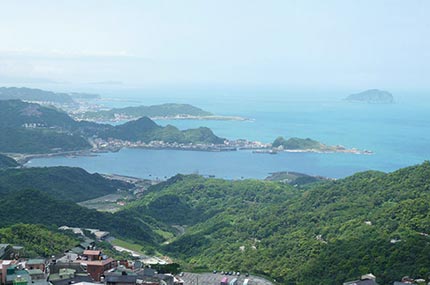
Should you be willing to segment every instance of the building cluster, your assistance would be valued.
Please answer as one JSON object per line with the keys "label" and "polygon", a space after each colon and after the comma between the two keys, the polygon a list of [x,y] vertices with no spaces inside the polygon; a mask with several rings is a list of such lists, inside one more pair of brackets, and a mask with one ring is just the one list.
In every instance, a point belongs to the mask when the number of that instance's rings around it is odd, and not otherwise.
{"label": "building cluster", "polygon": [[[97,249],[93,240],[88,239],[75,247],[67,250],[60,256],[53,256],[48,259],[33,259],[21,258],[24,248],[22,247],[15,247],[8,244],[0,244],[0,285],[103,285],[180,285],[184,283],[179,277],[172,274],[159,274],[156,270],[146,266],[139,261],[116,260],[105,255],[101,250]],[[107,232],[96,231],[93,233],[98,238],[102,238],[106,236]]]}
{"label": "building cluster", "polygon": [[237,150],[236,148],[225,144],[215,144],[207,143],[209,144],[197,143],[187,143],[169,142],[159,141],[155,140],[147,143],[140,141],[131,141],[116,139],[106,139],[96,138],[91,141],[94,149],[98,151],[117,151],[123,148],[137,148],[160,149],[170,149],[185,150],[208,151],[233,151]]}
{"label": "building cluster", "polygon": [[[376,283],[376,278],[372,273],[364,275],[358,280],[350,281],[343,283],[343,285],[378,285],[377,281]],[[406,276],[401,279],[401,281],[396,281],[392,284],[395,285],[430,285],[430,281],[428,284],[424,279],[414,279],[407,276]]]}

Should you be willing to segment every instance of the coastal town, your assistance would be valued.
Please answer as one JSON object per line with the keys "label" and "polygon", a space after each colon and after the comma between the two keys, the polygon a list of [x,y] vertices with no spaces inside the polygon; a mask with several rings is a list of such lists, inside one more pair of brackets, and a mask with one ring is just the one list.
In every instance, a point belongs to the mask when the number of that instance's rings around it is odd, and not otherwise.
{"label": "coastal town", "polygon": [[[132,250],[119,246],[112,246],[117,252],[127,252],[129,259],[115,259],[105,254],[99,245],[104,242],[110,243],[114,239],[109,232],[98,230],[63,226],[58,229],[72,233],[79,237],[81,242],[72,248],[65,248],[63,254],[46,257],[28,258],[24,246],[9,244],[0,244],[0,285],[66,285],[70,284],[89,285],[134,285],[138,284],[151,285],[216,284],[227,284],[272,285],[273,283],[264,278],[244,273],[229,271],[205,273],[186,273],[182,272],[179,264],[173,262],[167,257],[147,256]],[[226,283],[229,278],[230,282]]]}
{"label": "coastal town", "polygon": [[[46,257],[29,258],[25,256],[25,248],[19,245],[7,244],[0,244],[0,285],[105,285],[221,285],[270,285],[277,284],[276,280],[271,281],[262,277],[236,271],[218,271],[195,273],[181,271],[180,265],[172,262],[168,257],[161,258],[141,255],[132,250],[114,245],[115,250],[128,252],[130,259],[115,259],[106,255],[98,245],[103,242],[113,239],[108,232],[95,229],[84,229],[73,227],[63,226],[58,229],[64,231],[69,231],[81,237],[81,242],[74,247],[65,249],[63,254]],[[342,285],[378,285],[376,276],[370,273],[361,276],[356,280],[346,281]],[[425,285],[426,281],[422,279],[415,279],[405,276],[400,281],[395,281],[392,285]],[[92,238],[87,237],[85,233],[90,233]]]}
{"label": "coastal town", "polygon": [[141,141],[130,141],[118,139],[105,139],[98,138],[90,140],[93,147],[92,152],[115,152],[125,148],[161,149],[189,150],[194,151],[208,151],[212,152],[231,151],[250,150],[254,153],[259,153],[276,154],[280,152],[289,152],[302,153],[306,152],[323,153],[340,153],[363,154],[369,155],[374,153],[372,151],[366,150],[361,150],[354,148],[348,149],[342,146],[336,146],[325,149],[286,149],[281,146],[279,147],[273,147],[271,143],[265,143],[258,141],[251,141],[243,139],[233,140],[225,140],[223,144],[184,143],[157,141],[152,141],[148,143]]}

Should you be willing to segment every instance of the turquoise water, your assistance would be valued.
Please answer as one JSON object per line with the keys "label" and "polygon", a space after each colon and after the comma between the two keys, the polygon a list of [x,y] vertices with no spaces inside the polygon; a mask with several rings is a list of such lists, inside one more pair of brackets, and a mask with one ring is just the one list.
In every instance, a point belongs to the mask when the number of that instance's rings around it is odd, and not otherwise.
{"label": "turquoise water", "polygon": [[309,137],[331,145],[340,144],[350,148],[366,149],[374,151],[374,155],[291,153],[283,153],[276,155],[256,154],[246,151],[218,153],[164,150],[125,149],[117,153],[102,154],[96,157],[81,157],[73,158],[62,157],[33,159],[28,166],[47,166],[58,165],[79,166],[91,172],[114,173],[148,178],[155,177],[163,178],[179,173],[198,173],[231,179],[246,178],[262,178],[267,176],[269,172],[289,170],[332,177],[344,177],[356,172],[370,169],[388,171],[430,160],[430,103],[425,100],[398,100],[397,104],[386,105],[353,104],[334,98],[321,100],[301,99],[292,100],[279,95],[267,96],[239,96],[213,94],[212,98],[202,98],[193,94],[176,98],[158,94],[149,94],[145,96],[133,94],[135,96],[121,97],[122,101],[105,101],[106,105],[119,106],[173,102],[190,103],[217,114],[228,115],[237,115],[253,119],[250,121],[168,121],[162,120],[156,122],[163,125],[171,124],[183,129],[204,126],[209,127],[219,136],[231,139],[241,138],[270,142],[280,135],[287,137]]}

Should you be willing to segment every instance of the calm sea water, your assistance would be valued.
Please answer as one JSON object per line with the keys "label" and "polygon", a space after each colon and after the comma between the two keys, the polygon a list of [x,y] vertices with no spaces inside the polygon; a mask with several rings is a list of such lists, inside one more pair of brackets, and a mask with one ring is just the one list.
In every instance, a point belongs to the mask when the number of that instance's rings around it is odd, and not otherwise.
{"label": "calm sea water", "polygon": [[[175,94],[167,93],[142,93],[126,94],[109,94],[116,100],[106,100],[104,104],[111,107],[171,102],[190,103],[217,114],[236,115],[254,119],[250,121],[157,121],[161,125],[171,124],[183,129],[204,126],[210,127],[218,136],[232,139],[241,138],[270,142],[278,136],[312,138],[331,145],[340,144],[350,148],[368,149],[374,151],[374,155],[298,153],[282,153],[275,155],[257,154],[246,151],[213,153],[205,152],[161,150],[125,149],[117,153],[108,153],[93,157],[60,157],[35,159],[29,162],[28,166],[52,166],[56,165],[79,166],[91,172],[112,173],[148,178],[160,178],[169,177],[178,173],[197,173],[231,179],[248,178],[265,178],[270,172],[281,171],[295,171],[338,178],[350,175],[358,171],[369,170],[393,171],[399,168],[419,163],[430,159],[430,101],[425,99],[411,100],[404,94],[392,105],[351,104],[333,96],[329,99],[302,99],[291,100],[291,94],[243,94],[215,93],[210,97],[203,98],[197,94]],[[319,96],[326,98],[331,96]]]}

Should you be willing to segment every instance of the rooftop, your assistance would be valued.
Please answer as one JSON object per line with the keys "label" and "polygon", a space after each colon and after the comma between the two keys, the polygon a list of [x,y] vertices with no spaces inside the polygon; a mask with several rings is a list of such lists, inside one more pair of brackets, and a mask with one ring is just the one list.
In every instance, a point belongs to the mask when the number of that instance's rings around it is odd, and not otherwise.
{"label": "rooftop", "polygon": [[101,251],[99,250],[86,250],[82,253],[85,255],[100,255],[101,253]]}
{"label": "rooftop", "polygon": [[43,259],[30,259],[25,263],[28,265],[32,265],[45,264],[45,260]]}

